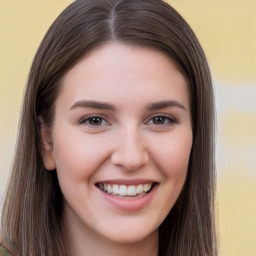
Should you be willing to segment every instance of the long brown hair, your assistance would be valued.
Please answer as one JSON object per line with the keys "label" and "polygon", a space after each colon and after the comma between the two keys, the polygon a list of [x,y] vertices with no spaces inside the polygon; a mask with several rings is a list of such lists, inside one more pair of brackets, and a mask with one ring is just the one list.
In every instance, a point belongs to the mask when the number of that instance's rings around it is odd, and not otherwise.
{"label": "long brown hair", "polygon": [[184,20],[173,8],[163,1],[159,0],[77,0],[68,7],[54,22],[45,36],[34,59],[29,76],[21,117],[15,159],[3,209],[1,231],[4,242],[20,256],[37,255],[46,256],[66,255],[65,246],[62,241],[61,231],[62,207],[63,197],[59,187],[55,171],[51,172],[45,170],[40,153],[41,144],[37,118],[40,114],[49,126],[54,122],[55,106],[55,101],[60,90],[63,76],[83,57],[92,49],[109,41],[117,41],[122,43],[154,48],[167,54],[177,64],[188,81],[190,90],[193,128],[193,143],[186,182],[176,203],[165,220],[159,228],[159,255],[182,256],[186,255],[201,256],[213,256],[217,254],[214,219],[214,191],[215,185],[214,162],[214,111],[213,92],[210,73],[204,53],[195,35],[189,26]]}

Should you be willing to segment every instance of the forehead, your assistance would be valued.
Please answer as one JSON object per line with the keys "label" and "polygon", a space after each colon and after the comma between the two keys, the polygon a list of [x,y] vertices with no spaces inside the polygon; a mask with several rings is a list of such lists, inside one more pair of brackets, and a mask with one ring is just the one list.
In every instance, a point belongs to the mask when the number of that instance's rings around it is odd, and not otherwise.
{"label": "forehead", "polygon": [[188,82],[175,63],[171,58],[162,52],[151,48],[115,43],[110,43],[94,49],[83,58],[70,70],[66,74],[63,79],[62,88],[59,97],[66,96],[72,97],[77,100],[84,98],[95,98],[98,100],[103,100],[118,101],[129,97],[134,99],[138,98],[139,102],[143,99],[148,100],[159,97],[171,97],[186,98],[186,104],[189,105]]}

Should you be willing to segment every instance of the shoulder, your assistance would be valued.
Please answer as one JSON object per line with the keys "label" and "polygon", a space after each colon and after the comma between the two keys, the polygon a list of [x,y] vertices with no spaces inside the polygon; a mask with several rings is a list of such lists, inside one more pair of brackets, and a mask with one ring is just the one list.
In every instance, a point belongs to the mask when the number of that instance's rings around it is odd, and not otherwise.
{"label": "shoulder", "polygon": [[11,254],[11,253],[0,241],[0,256],[13,256],[13,254]]}

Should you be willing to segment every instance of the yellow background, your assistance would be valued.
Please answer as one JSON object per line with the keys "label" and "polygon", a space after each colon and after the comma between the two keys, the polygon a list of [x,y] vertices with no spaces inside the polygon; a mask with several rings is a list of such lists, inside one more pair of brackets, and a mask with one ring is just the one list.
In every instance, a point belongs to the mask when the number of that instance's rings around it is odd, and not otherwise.
{"label": "yellow background", "polygon": [[[219,212],[217,218],[220,247],[220,256],[256,256],[256,0],[169,0],[173,7],[177,9],[193,28],[205,50],[212,71],[216,95],[216,103],[218,112],[217,161],[218,186],[217,191],[217,205]],[[0,198],[1,200],[10,169],[14,148],[19,115],[23,92],[32,60],[38,46],[47,29],[60,12],[69,4],[72,0],[0,0]]]}

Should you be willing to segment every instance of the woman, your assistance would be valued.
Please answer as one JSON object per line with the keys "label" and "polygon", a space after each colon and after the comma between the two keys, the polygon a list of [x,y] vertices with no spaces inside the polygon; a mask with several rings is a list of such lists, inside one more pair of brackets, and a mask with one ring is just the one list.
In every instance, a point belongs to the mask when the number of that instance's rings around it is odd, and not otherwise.
{"label": "woman", "polygon": [[217,255],[214,222],[214,114],[213,95],[209,70],[205,56],[194,34],[188,25],[174,9],[161,0],[79,0],[69,6],[57,19],[48,31],[39,48],[32,65],[24,101],[14,166],[3,209],[1,234],[4,246],[10,250],[12,255],[154,255]]}

